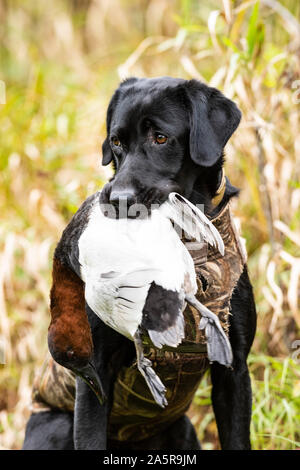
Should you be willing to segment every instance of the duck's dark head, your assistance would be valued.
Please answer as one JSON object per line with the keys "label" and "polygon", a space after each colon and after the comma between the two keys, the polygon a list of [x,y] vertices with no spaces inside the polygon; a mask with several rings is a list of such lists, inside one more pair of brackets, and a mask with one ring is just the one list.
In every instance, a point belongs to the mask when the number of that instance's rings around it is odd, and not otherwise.
{"label": "duck's dark head", "polygon": [[102,405],[105,400],[105,394],[99,376],[93,363],[92,354],[86,354],[85,351],[80,350],[74,345],[65,346],[64,339],[60,333],[53,326],[49,328],[48,341],[48,345],[52,356],[56,362],[74,372],[77,376],[81,377],[93,391]]}
{"label": "duck's dark head", "polygon": [[61,365],[71,370],[85,381],[97,396],[101,404],[105,401],[105,396],[99,376],[93,363],[93,353],[90,344],[83,344],[71,335],[68,333],[64,335],[65,325],[64,328],[60,328],[60,322],[50,324],[48,338],[48,344],[50,352],[55,361]]}

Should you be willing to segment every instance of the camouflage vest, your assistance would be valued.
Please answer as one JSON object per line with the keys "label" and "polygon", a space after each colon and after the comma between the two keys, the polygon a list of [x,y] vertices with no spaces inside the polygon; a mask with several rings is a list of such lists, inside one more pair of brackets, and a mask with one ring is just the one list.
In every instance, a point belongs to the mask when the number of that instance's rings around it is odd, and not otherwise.
{"label": "camouflage vest", "polygon": [[[198,313],[193,307],[187,306],[184,312],[185,322],[185,339],[176,349],[168,347],[156,349],[144,338],[144,354],[151,359],[155,370],[167,389],[166,397],[169,404],[163,411],[154,401],[144,379],[137,369],[136,362],[120,371],[115,384],[113,405],[109,420],[108,435],[110,439],[129,442],[145,439],[155,434],[158,426],[161,430],[184,414],[188,409],[202,377],[209,365],[206,352],[205,336],[198,328],[200,318]],[[223,258],[218,251],[205,245],[194,246],[189,252],[193,258],[197,275],[198,289],[197,298],[218,316],[226,334],[229,327],[230,301],[234,288],[243,270],[247,258],[234,224],[228,203],[212,221],[222,237],[225,247],[225,254]],[[57,364],[52,358],[48,357],[40,373],[35,380],[33,389],[32,412],[40,412],[55,408],[63,410],[73,411],[75,396],[75,378],[72,372]]]}

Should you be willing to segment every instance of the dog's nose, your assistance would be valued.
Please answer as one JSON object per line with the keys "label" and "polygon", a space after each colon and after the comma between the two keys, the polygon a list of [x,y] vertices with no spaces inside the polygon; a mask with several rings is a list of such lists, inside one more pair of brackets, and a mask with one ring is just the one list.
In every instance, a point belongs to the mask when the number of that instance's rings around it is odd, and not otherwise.
{"label": "dog's nose", "polygon": [[123,205],[129,207],[136,203],[136,197],[134,193],[132,192],[126,191],[112,191],[110,195],[110,200],[109,198],[110,203],[114,205],[115,206]]}

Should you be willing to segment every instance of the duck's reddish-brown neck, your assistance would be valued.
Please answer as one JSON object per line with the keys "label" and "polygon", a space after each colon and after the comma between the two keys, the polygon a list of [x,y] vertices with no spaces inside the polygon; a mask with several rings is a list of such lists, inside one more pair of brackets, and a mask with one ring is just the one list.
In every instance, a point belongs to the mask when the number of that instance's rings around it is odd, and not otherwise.
{"label": "duck's reddish-brown neck", "polygon": [[84,284],[78,276],[67,266],[57,259],[54,259],[53,268],[53,282],[50,296],[51,300],[50,306],[51,314],[51,322],[49,328],[48,337],[49,349],[53,355],[58,357],[66,355],[66,357],[71,359],[72,355],[79,359],[86,360],[92,355],[93,347],[91,332],[85,309]]}

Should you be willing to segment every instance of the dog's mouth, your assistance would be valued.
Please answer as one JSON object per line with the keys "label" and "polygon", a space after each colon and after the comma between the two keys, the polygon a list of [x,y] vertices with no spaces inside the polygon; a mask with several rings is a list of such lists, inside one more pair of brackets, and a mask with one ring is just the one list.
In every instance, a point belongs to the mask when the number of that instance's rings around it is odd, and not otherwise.
{"label": "dog's mouth", "polygon": [[102,212],[106,217],[114,219],[144,219],[150,217],[153,210],[157,209],[167,200],[170,193],[173,192],[178,192],[178,186],[174,184],[170,185],[166,185],[164,189],[158,188],[150,188],[139,192],[135,199],[134,203],[125,198],[123,198],[116,202],[112,203],[110,201],[111,187],[110,183],[107,183],[101,192],[99,201]]}

